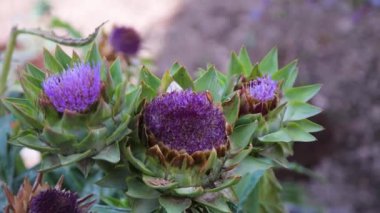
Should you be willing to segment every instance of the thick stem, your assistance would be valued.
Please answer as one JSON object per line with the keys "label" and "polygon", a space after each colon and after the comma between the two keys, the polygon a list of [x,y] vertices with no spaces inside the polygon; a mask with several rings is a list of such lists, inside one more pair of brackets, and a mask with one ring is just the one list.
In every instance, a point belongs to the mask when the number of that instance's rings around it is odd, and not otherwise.
{"label": "thick stem", "polygon": [[16,45],[16,40],[18,33],[17,26],[13,27],[10,34],[10,38],[6,48],[5,55],[0,78],[0,98],[6,90],[7,85],[7,81],[10,69],[12,58],[13,53]]}

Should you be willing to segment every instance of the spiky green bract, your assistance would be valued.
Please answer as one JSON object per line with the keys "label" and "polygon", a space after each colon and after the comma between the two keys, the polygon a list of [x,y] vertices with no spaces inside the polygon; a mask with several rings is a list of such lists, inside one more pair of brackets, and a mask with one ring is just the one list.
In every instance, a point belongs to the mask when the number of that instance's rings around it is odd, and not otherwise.
{"label": "spiky green bract", "polygon": [[[231,212],[230,204],[238,202],[232,187],[240,180],[240,176],[230,171],[251,152],[251,148],[247,143],[245,148],[238,148],[240,143],[246,143],[255,130],[255,125],[245,131],[236,130],[236,123],[239,113],[239,96],[235,92],[225,95],[228,85],[226,76],[211,66],[199,77],[193,81],[186,69],[178,64],[174,64],[171,69],[167,71],[161,79],[157,77],[146,68],[142,68],[140,77],[142,88],[139,106],[130,123],[133,132],[128,139],[126,146],[122,147],[124,157],[130,169],[128,176],[122,176],[121,179],[127,179],[127,194],[131,202],[133,211],[140,212],[162,211],[171,212]],[[181,139],[180,132],[184,132],[183,141],[177,141],[182,144],[189,140],[192,144],[178,146],[176,141],[159,141],[171,139],[153,130],[152,123],[144,123],[156,119],[152,116],[156,110],[160,111],[158,120],[175,123],[162,125],[168,127],[161,131],[168,131],[175,129],[176,133],[169,133],[177,140]],[[185,117],[192,115],[196,116],[183,123],[184,130],[180,128],[181,122],[177,122],[178,127],[173,126],[176,122],[173,114],[168,114],[167,118],[162,117],[168,110]],[[207,137],[203,140],[194,139],[188,131],[194,131],[194,135],[207,134],[204,129],[194,128],[201,123],[208,129],[210,136],[217,133],[220,137]],[[226,136],[229,143],[212,140],[216,138],[225,140]],[[213,143],[213,145],[204,144],[197,146],[198,141]],[[190,120],[194,121],[194,127],[188,129]],[[168,107],[168,109],[160,108],[155,109],[155,107]],[[203,115],[207,122],[202,120],[202,116],[196,115]],[[108,181],[115,181],[115,179],[108,178]],[[144,119],[144,116],[149,116],[149,119]],[[181,146],[180,151],[175,149]],[[205,125],[208,121],[210,126]]]}
{"label": "spiky green bract", "polygon": [[[72,57],[68,56],[58,45],[53,56],[48,50],[44,50],[45,67],[43,71],[29,63],[20,75],[20,82],[25,94],[25,98],[6,98],[2,99],[3,104],[21,121],[23,127],[21,132],[10,141],[10,143],[31,148],[43,152],[42,170],[47,170],[74,163],[86,174],[95,161],[99,160],[111,163],[116,163],[120,160],[119,143],[130,131],[128,127],[129,115],[134,102],[133,97],[141,90],[131,88],[127,89],[127,85],[123,80],[119,60],[115,61],[108,69],[101,59],[96,45],[92,45],[85,60],[81,61],[75,51]],[[101,92],[90,106],[84,110],[75,111],[64,109],[56,110],[50,99],[54,90],[49,90],[49,96],[45,95],[42,86],[45,79],[52,75],[57,76],[66,71],[66,75],[71,75],[84,76],[83,81],[88,77],[89,80],[93,79],[90,75],[92,71],[90,66],[86,65],[85,70],[88,74],[82,75],[78,64],[89,64],[100,67],[101,82]],[[79,101],[80,97],[86,98],[84,94],[91,93],[90,89],[82,88],[93,83],[86,84],[84,81],[83,85],[77,85],[81,92],[67,95],[66,99],[74,97]]]}
{"label": "spiky green bract", "polygon": [[[255,123],[256,127],[255,131],[247,143],[243,143],[238,147],[242,148],[250,144],[254,147],[250,156],[244,161],[245,163],[255,165],[258,157],[270,162],[270,167],[274,166],[278,166],[287,168],[288,163],[287,157],[293,154],[293,142],[311,142],[317,139],[309,133],[320,131],[324,128],[307,119],[319,113],[322,109],[307,103],[320,89],[321,85],[316,84],[298,87],[293,87],[298,73],[297,65],[297,61],[292,62],[280,69],[278,63],[277,48],[273,48],[260,62],[253,64],[246,49],[242,48],[239,54],[232,53],[228,73],[230,81],[230,90],[239,92],[241,98],[240,107],[241,111],[237,123],[242,126],[242,130],[251,123]],[[242,174],[243,176],[242,180],[235,188],[240,200],[239,204],[237,208],[244,212],[283,212],[277,192],[281,189],[280,188],[273,173],[268,167],[255,173]],[[269,85],[276,84],[278,88],[275,93],[276,98],[266,101],[260,101],[258,97],[251,96],[250,89],[252,82],[262,81],[263,78],[267,78],[271,80],[267,83],[269,88],[273,88]],[[270,192],[277,195],[269,196]],[[265,200],[260,204],[260,199]],[[248,182],[244,181],[245,178]]]}

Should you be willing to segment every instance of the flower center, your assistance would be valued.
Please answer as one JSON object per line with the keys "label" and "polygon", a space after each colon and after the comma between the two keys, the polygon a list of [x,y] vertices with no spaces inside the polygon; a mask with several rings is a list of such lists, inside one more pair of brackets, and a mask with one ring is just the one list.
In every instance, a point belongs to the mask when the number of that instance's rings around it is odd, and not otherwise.
{"label": "flower center", "polygon": [[101,88],[100,65],[92,67],[88,64],[78,64],[73,67],[65,71],[61,74],[52,76],[46,79],[43,83],[43,89],[50,101],[54,106],[57,111],[62,112],[68,110],[78,112],[82,112],[86,110],[90,106],[98,100],[100,94]]}
{"label": "flower center", "polygon": [[274,99],[276,95],[277,86],[277,82],[273,80],[268,76],[264,76],[251,81],[248,83],[248,87],[249,95],[253,98],[261,102],[266,102]]}
{"label": "flower center", "polygon": [[77,202],[78,196],[74,193],[67,191],[63,191],[55,189],[50,189],[41,192],[35,196],[31,199],[29,208],[31,213],[49,213],[53,212],[58,213],[79,213],[80,211]]}
{"label": "flower center", "polygon": [[146,106],[144,113],[144,120],[146,128],[154,135],[157,140],[162,142],[170,148],[178,150],[184,150],[190,154],[199,151],[211,150],[227,143],[227,138],[223,113],[208,100],[206,93],[197,93],[190,91],[182,91],[180,92],[172,92],[156,98]]}

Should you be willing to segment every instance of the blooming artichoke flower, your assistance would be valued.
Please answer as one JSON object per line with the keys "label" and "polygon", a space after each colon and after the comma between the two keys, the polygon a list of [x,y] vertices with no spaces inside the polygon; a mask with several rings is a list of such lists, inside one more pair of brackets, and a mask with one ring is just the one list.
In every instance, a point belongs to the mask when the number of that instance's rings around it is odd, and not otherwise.
{"label": "blooming artichoke flower", "polygon": [[246,114],[250,113],[254,114],[256,113],[260,113],[265,116],[269,111],[275,108],[277,104],[279,99],[279,95],[278,84],[277,82],[273,80],[268,75],[263,77],[259,77],[254,80],[252,80],[245,84],[241,90],[242,101],[240,114]]}
{"label": "blooming artichoke flower", "polygon": [[114,50],[114,51],[119,52],[127,56],[131,56],[136,55],[140,48],[141,44],[141,40],[140,36],[133,28],[127,27],[114,27],[112,31],[111,32],[109,39],[110,43]]}
{"label": "blooming artichoke flower", "polygon": [[100,65],[92,66],[89,64],[75,64],[74,67],[70,68],[66,70],[62,73],[54,75],[49,77],[43,81],[43,89],[44,93],[48,98],[58,112],[63,112],[67,110],[75,112],[83,112],[85,111],[100,98],[101,85],[100,70]]}
{"label": "blooming artichoke flower", "polygon": [[[233,128],[239,112],[238,104],[239,97],[236,93],[222,102],[221,92],[225,89],[212,90],[208,89],[214,79],[207,80],[209,73],[216,77],[216,70],[211,70],[193,82],[190,76],[184,68],[176,64],[164,76],[162,81],[144,67],[141,71],[142,91],[140,98],[141,105],[132,118],[137,122],[131,122],[132,133],[122,150],[129,168],[128,177],[122,175],[121,179],[127,179],[127,194],[131,202],[133,211],[140,212],[148,212],[163,208],[170,212],[190,212],[211,210],[225,212],[231,212],[227,202],[237,202],[231,187],[240,180],[240,176],[231,172],[249,152],[251,148],[237,148],[236,142],[244,134],[238,131],[233,134]],[[174,81],[181,88],[170,92],[166,92]]]}
{"label": "blooming artichoke flower", "polygon": [[[88,52],[86,62],[81,62],[75,53],[72,59],[58,47],[55,52],[55,57],[47,51],[44,51],[46,72],[43,71],[32,65],[27,65],[26,70],[20,74],[20,81],[25,93],[25,98],[20,99],[14,98],[3,98],[2,102],[21,122],[23,126],[22,131],[9,142],[19,146],[25,146],[43,152],[43,159],[42,170],[47,170],[74,163],[86,174],[94,161],[101,160],[116,164],[120,159],[119,142],[130,132],[127,128],[134,96],[139,91],[133,88],[126,96],[126,82],[122,81],[122,76],[118,59],[111,66],[109,72],[103,72],[102,63],[95,44]],[[126,99],[131,97],[131,103],[127,103]]]}
{"label": "blooming artichoke flower", "polygon": [[96,200],[91,199],[92,195],[87,196],[80,199],[76,193],[62,189],[63,179],[62,175],[54,188],[50,187],[47,183],[42,183],[43,174],[39,173],[33,185],[33,187],[27,178],[25,178],[23,183],[18,192],[17,195],[13,195],[7,187],[3,187],[8,203],[4,209],[5,213],[49,213],[53,212],[60,213],[87,213]]}

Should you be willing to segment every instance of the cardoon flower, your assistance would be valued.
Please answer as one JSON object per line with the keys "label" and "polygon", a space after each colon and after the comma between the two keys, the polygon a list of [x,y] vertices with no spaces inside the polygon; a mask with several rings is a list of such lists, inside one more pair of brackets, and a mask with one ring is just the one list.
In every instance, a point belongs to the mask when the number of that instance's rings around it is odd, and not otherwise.
{"label": "cardoon flower", "polygon": [[260,113],[264,115],[268,113],[272,109],[276,107],[278,96],[278,84],[276,81],[272,80],[270,76],[266,76],[262,77],[258,77],[257,79],[252,80],[247,83],[243,87],[241,91],[242,99],[241,111],[240,112],[241,114],[254,113]]}
{"label": "cardoon flower", "polygon": [[43,88],[44,92],[54,106],[57,111],[62,112],[68,110],[78,112],[82,112],[88,109],[91,105],[97,101],[100,95],[101,87],[100,69],[100,65],[92,66],[89,64],[77,64],[73,67],[66,70],[60,74],[54,75],[44,80],[43,84]]}
{"label": "cardoon flower", "polygon": [[141,43],[141,39],[139,35],[133,28],[127,27],[114,27],[114,28],[111,33],[110,36],[109,40],[111,45],[116,52],[119,52],[124,54],[128,56],[135,55],[136,55],[140,47]]}
{"label": "cardoon flower", "polygon": [[[116,142],[120,141],[129,133],[128,129],[129,115],[133,110],[133,98],[126,101],[128,97],[137,97],[138,90],[136,89],[126,92],[128,82],[121,79],[122,74],[120,69],[112,69],[112,74],[105,73],[106,79],[101,79],[101,64],[106,64],[101,61],[97,61],[98,57],[94,57],[93,53],[98,51],[95,44],[85,55],[89,56],[86,60],[93,63],[78,63],[79,58],[71,58],[58,46],[54,54],[44,52],[45,61],[54,61],[59,65],[68,69],[64,70],[53,70],[60,73],[45,77],[52,72],[51,67],[46,67],[44,71],[34,66],[29,64],[24,71],[20,73],[20,83],[26,95],[22,98],[5,98],[1,100],[4,105],[17,116],[23,127],[19,135],[13,139],[14,144],[36,150],[57,160],[45,164],[44,171],[74,163],[86,174],[94,163],[98,161],[115,163],[120,160],[119,146]],[[109,150],[115,151],[109,158]],[[44,162],[52,158],[43,158]],[[117,60],[111,67],[116,67]],[[70,160],[63,160],[62,155]],[[29,131],[31,126],[35,131]],[[21,111],[20,103],[23,103]]]}
{"label": "cardoon flower", "polygon": [[277,83],[268,76],[263,76],[265,77],[258,78],[249,82],[247,88],[248,86],[249,95],[256,100],[260,102],[265,102],[273,100],[275,98],[277,87]]}
{"label": "cardoon flower", "polygon": [[50,187],[47,183],[42,183],[43,176],[40,172],[37,177],[32,187],[32,185],[27,178],[25,178],[23,184],[18,191],[17,195],[13,195],[8,189],[9,188],[4,187],[4,191],[8,201],[8,205],[5,207],[4,211],[7,213],[13,212],[16,213],[49,213],[53,212],[58,213],[84,213],[88,212],[91,207],[96,201],[91,199],[92,195],[87,196],[83,198],[79,198],[77,194],[73,192],[62,190],[63,176],[62,176],[54,187],[55,188]]}
{"label": "cardoon flower", "polygon": [[183,150],[192,155],[195,151],[204,151],[219,147],[227,143],[227,139],[225,123],[226,122],[221,111],[211,103],[207,97],[206,93],[197,93],[190,91],[183,91],[181,92],[174,92],[166,94],[155,99],[146,106],[144,114],[144,122],[148,131],[159,141],[170,148],[178,151]]}

